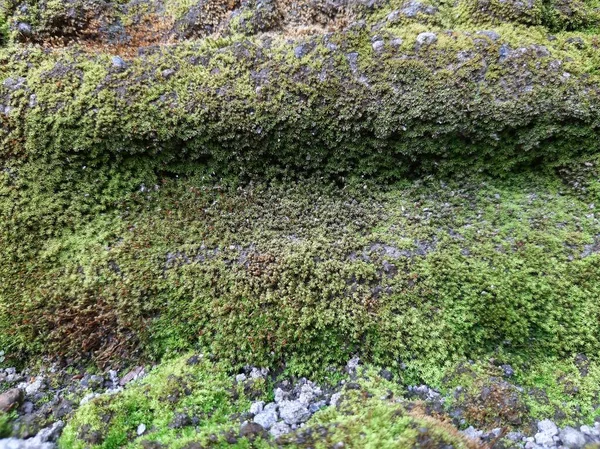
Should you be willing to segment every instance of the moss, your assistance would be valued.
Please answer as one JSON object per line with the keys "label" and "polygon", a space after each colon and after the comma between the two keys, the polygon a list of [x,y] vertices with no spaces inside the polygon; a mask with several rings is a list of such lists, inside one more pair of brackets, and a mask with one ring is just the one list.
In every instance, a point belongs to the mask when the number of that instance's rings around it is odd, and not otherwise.
{"label": "moss", "polygon": [[[201,357],[199,363],[188,363],[189,355],[160,366],[139,382],[114,396],[108,395],[94,399],[79,409],[66,428],[59,442],[59,448],[84,448],[142,447],[143,442],[155,441],[165,443],[176,439],[176,444],[168,447],[184,447],[187,442],[203,439],[230,427],[230,415],[248,409],[250,404],[240,387],[236,387],[223,365],[215,364]],[[143,436],[136,436],[137,426],[142,423],[148,428]],[[176,420],[177,416],[184,416],[187,418]]]}
{"label": "moss", "polygon": [[[100,397],[81,407],[70,421],[59,441],[59,448],[78,448],[147,447],[152,441],[170,448],[193,447],[191,443],[205,447],[272,447],[274,440],[265,434],[248,437],[241,436],[239,430],[241,422],[233,418],[248,411],[250,403],[244,396],[242,385],[236,385],[226,373],[225,366],[202,360],[199,364],[189,365],[187,356],[159,366],[145,379],[117,394]],[[414,408],[410,411],[396,400],[402,396],[398,385],[378,377],[374,368],[366,368],[352,384],[353,388],[343,389],[341,403],[337,406],[327,407],[319,412],[300,429],[293,433],[277,439],[276,444],[282,447],[308,447],[325,448],[341,442],[347,447],[364,447],[370,445],[381,447],[439,447],[448,443],[460,449],[473,446],[451,426],[429,416]],[[182,413],[198,418],[193,424],[190,419],[182,426],[173,427],[174,417]],[[143,422],[147,429],[143,436],[137,436],[136,429]],[[257,386],[256,381],[252,388],[259,390],[265,386]]]}

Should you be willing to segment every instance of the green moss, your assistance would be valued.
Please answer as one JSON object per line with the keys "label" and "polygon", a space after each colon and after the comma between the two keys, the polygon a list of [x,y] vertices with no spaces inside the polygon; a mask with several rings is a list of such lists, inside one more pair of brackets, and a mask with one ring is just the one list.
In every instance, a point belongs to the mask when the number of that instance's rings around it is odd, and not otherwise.
{"label": "green moss", "polygon": [[[189,365],[187,356],[174,361],[160,365],[145,379],[119,393],[98,398],[80,408],[68,424],[58,443],[60,448],[105,448],[122,447],[133,448],[146,447],[151,442],[157,442],[171,448],[182,448],[191,443],[199,444],[203,447],[271,448],[273,441],[267,434],[241,438],[239,431],[241,421],[234,417],[249,410],[250,403],[244,395],[250,384],[236,385],[226,373],[225,366],[202,360],[199,364]],[[401,398],[401,390],[397,384],[383,380],[372,367],[364,370],[354,384],[356,389],[345,389],[338,407],[327,407],[318,413],[296,432],[278,439],[276,445],[284,447],[307,447],[325,448],[341,442],[347,447],[363,447],[371,445],[379,447],[437,447],[448,443],[459,449],[470,446],[452,427],[416,411],[410,412],[396,400]],[[189,423],[175,429],[171,424],[177,413],[185,413],[191,417],[199,418],[195,424]],[[265,390],[263,381],[254,380],[251,388],[255,394]],[[136,431],[139,423],[144,423],[147,429],[143,436],[137,436]]]}
{"label": "green moss", "polygon": [[[223,366],[201,358],[198,364],[188,364],[189,355],[165,364],[154,370],[145,378],[123,392],[98,398],[81,407],[66,428],[59,442],[59,448],[91,448],[142,447],[142,441],[155,441],[165,443],[176,440],[170,447],[184,447],[187,442],[203,439],[230,427],[230,415],[248,409],[250,404],[241,389],[236,387]],[[184,414],[189,418],[178,425],[171,425],[178,414]],[[137,426],[143,423],[148,431],[141,437],[136,436]],[[254,388],[260,390],[260,386],[255,382]]]}

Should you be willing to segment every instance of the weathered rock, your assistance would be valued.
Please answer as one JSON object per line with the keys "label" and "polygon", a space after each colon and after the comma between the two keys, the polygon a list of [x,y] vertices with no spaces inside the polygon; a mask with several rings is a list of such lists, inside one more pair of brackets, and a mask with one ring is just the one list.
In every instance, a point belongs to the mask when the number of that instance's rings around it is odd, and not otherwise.
{"label": "weathered rock", "polygon": [[416,41],[417,47],[427,46],[431,45],[436,42],[438,38],[436,34],[431,32],[424,32],[422,33],[421,33],[417,36]]}
{"label": "weathered rock", "polygon": [[559,432],[559,437],[563,445],[568,448],[573,449],[582,448],[586,443],[586,439],[584,435],[579,431],[571,427],[567,426]]}
{"label": "weathered rock", "polygon": [[256,423],[260,425],[265,429],[269,430],[276,423],[278,419],[277,411],[273,408],[265,408],[264,410],[256,415],[253,420]]}
{"label": "weathered rock", "polygon": [[290,426],[281,420],[280,422],[275,423],[269,432],[272,436],[276,438],[283,435],[290,433],[292,430]]}
{"label": "weathered rock", "polygon": [[253,439],[265,433],[265,429],[259,423],[246,421],[241,425],[240,430],[240,437],[244,437],[249,439]]}
{"label": "weathered rock", "polygon": [[311,415],[308,409],[305,404],[297,400],[292,401],[285,401],[280,404],[280,416],[287,424],[291,425],[303,423],[309,419]]}
{"label": "weathered rock", "polygon": [[265,401],[257,401],[253,403],[252,404],[250,408],[250,413],[256,415],[263,411],[265,403],[263,402]]}
{"label": "weathered rock", "polygon": [[0,411],[7,412],[12,410],[18,407],[23,399],[23,391],[17,388],[13,388],[1,394],[0,395]]}

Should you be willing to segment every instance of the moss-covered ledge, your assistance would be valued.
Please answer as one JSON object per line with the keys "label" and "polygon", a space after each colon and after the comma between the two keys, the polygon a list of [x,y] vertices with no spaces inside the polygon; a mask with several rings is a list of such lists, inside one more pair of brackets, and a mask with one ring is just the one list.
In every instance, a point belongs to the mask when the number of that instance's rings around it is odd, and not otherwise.
{"label": "moss-covered ledge", "polygon": [[92,55],[77,47],[54,50],[20,46],[2,50],[0,76],[1,157],[9,166],[16,157],[34,158],[47,166],[79,153],[89,162],[129,155],[163,155],[161,161],[209,161],[221,172],[263,173],[266,165],[273,172],[284,170],[318,171],[335,174],[364,173],[397,176],[411,171],[484,167],[499,174],[516,166],[598,150],[599,98],[597,39],[594,35],[564,33],[550,40],[538,30],[526,33],[514,26],[476,32],[433,30],[418,24],[385,27],[373,34],[360,22],[345,31],[295,40],[277,36],[219,38],[144,49],[130,59],[104,54]]}

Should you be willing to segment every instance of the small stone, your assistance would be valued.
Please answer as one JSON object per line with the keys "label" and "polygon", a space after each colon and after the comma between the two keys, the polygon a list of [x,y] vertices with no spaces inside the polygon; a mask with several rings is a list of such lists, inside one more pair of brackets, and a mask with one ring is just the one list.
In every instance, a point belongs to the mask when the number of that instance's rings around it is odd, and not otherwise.
{"label": "small stone", "polygon": [[461,432],[465,435],[465,436],[473,440],[477,440],[481,438],[484,432],[476,429],[472,426],[471,426]]}
{"label": "small stone", "polygon": [[299,424],[308,420],[311,414],[305,404],[304,404],[299,401],[284,401],[280,406],[280,416],[287,424],[291,425],[295,424]]}
{"label": "small stone", "polygon": [[280,422],[275,423],[272,427],[269,432],[274,438],[290,433],[292,430],[290,426],[281,420]]}
{"label": "small stone", "polygon": [[98,393],[92,392],[83,397],[80,402],[80,406],[85,404],[89,402],[100,395]]}
{"label": "small stone", "polygon": [[256,423],[261,425],[265,429],[269,430],[277,422],[278,418],[277,413],[275,409],[269,409],[265,408],[264,410],[256,415],[253,420]]}
{"label": "small stone", "polygon": [[312,414],[316,413],[317,411],[326,406],[326,401],[322,400],[309,405],[309,412]]}
{"label": "small stone", "polygon": [[25,36],[30,36],[32,33],[32,26],[27,23],[22,22],[17,25],[17,29],[19,33]]}
{"label": "small stone", "polygon": [[19,406],[23,398],[23,391],[17,388],[13,388],[1,394],[0,395],[0,411],[4,412],[8,412]]}
{"label": "small stone", "polygon": [[237,383],[239,383],[243,382],[247,380],[247,377],[244,373],[236,375],[235,379]]}
{"label": "small stone", "polygon": [[544,420],[540,421],[539,421],[537,425],[539,432],[550,434],[551,436],[558,435],[558,429],[556,425],[551,420],[547,419]]}
{"label": "small stone", "polygon": [[333,394],[330,399],[330,405],[335,407],[339,402],[343,393],[339,392]]}
{"label": "small stone", "polygon": [[400,38],[395,38],[390,41],[391,45],[396,48],[401,46],[403,42],[404,41]]}
{"label": "small stone", "polygon": [[418,35],[416,39],[416,42],[419,47],[424,46],[428,46],[436,42],[438,38],[436,34],[431,32],[423,32]]}
{"label": "small stone", "polygon": [[352,372],[356,370],[360,363],[360,358],[357,356],[354,357],[348,361],[347,366],[347,368],[348,372]]}
{"label": "small stone", "polygon": [[556,436],[546,432],[540,432],[535,435],[535,441],[538,445],[547,446],[554,445],[554,441],[553,437]]}
{"label": "small stone", "polygon": [[268,369],[266,368],[258,368],[254,367],[251,371],[250,376],[251,379],[256,379],[265,378],[268,374]]}
{"label": "small stone", "polygon": [[170,421],[169,427],[175,429],[182,428],[192,424],[192,420],[187,414],[183,413],[177,413],[171,422]]}
{"label": "small stone", "polygon": [[28,396],[32,396],[44,389],[45,385],[44,384],[44,379],[41,377],[37,377],[34,381],[25,387],[25,391]]}
{"label": "small stone", "polygon": [[582,433],[575,429],[568,426],[562,429],[559,435],[561,441],[564,446],[571,449],[575,449],[582,448],[586,443],[585,437]]}
{"label": "small stone", "polygon": [[386,369],[382,369],[379,373],[379,375],[383,378],[388,381],[392,381],[393,380],[393,376],[392,372]]}
{"label": "small stone", "polygon": [[374,51],[379,52],[383,51],[385,45],[384,41],[380,40],[376,40],[378,41],[373,42],[372,47]]}
{"label": "small stone", "polygon": [[124,60],[119,56],[113,56],[111,59],[111,60],[113,67],[114,67],[121,70],[126,68],[126,64]]}
{"label": "small stone", "polygon": [[253,439],[258,436],[264,433],[264,427],[258,423],[254,422],[250,422],[246,421],[241,425],[240,432],[240,437],[244,437],[249,439]]}
{"label": "small stone", "polygon": [[[511,365],[506,364],[501,366],[502,369],[505,377],[511,377],[514,375],[514,371]],[[496,199],[500,199],[500,195],[496,193],[495,197]]]}
{"label": "small stone", "polygon": [[142,423],[138,425],[137,430],[137,435],[139,436],[143,435],[146,431],[146,427],[145,424]]}
{"label": "small stone", "polygon": [[500,35],[497,32],[489,30],[484,30],[476,32],[477,35],[482,35],[488,37],[490,40],[495,41],[499,40],[500,39]]}
{"label": "small stone", "polygon": [[256,415],[261,412],[263,411],[265,403],[263,402],[265,401],[257,401],[253,403],[252,404],[250,408],[250,413]]}
{"label": "small stone", "polygon": [[286,391],[278,387],[278,388],[275,389],[274,395],[274,399],[276,403],[279,403],[289,398],[289,393]]}
{"label": "small stone", "polygon": [[173,69],[166,69],[162,71],[161,74],[164,79],[169,79],[171,76],[175,74],[175,70]]}
{"label": "small stone", "polygon": [[294,51],[295,57],[299,59],[301,58],[307,54],[309,50],[309,46],[305,44],[298,45],[300,46],[295,47]]}

